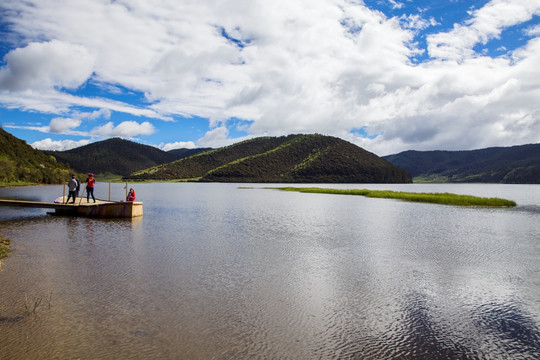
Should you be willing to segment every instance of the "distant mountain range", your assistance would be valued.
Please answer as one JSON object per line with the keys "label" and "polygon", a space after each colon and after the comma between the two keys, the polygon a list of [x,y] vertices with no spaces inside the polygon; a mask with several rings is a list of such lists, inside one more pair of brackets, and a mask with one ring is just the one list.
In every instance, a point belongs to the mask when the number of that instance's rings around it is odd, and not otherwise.
{"label": "distant mountain range", "polygon": [[540,184],[540,144],[525,145],[508,147],[497,147],[466,151],[408,151],[382,157],[390,162],[410,172],[416,181],[449,182],[470,182]]}
{"label": "distant mountain range", "polygon": [[128,177],[132,179],[145,179],[154,180],[181,179],[214,182],[256,182],[299,183],[405,183],[413,181],[410,174],[385,160],[355,145],[335,137],[319,135],[290,135],[279,137],[261,137],[245,141],[226,147],[200,153],[196,155],[144,170],[135,172]]}
{"label": "distant mountain range", "polygon": [[0,128],[0,185],[12,185],[32,183],[43,184],[53,184],[68,181],[72,172],[68,165],[57,162],[55,158],[47,155],[40,151],[33,148],[24,141],[19,139]]}
{"label": "distant mountain range", "polygon": [[262,137],[241,142],[222,148],[177,149],[166,152],[154,147],[116,138],[94,143],[67,151],[39,151],[0,128],[0,184],[35,183],[60,183],[68,180],[71,173],[115,174],[130,179],[145,180],[160,180],[181,179],[195,181],[238,182],[369,183],[391,183],[410,182],[412,177],[417,182],[471,182],[540,184],[540,143],[509,147],[498,147],[467,151],[407,151],[381,158],[357,146],[335,137],[319,135],[293,135],[278,137]]}
{"label": "distant mountain range", "polygon": [[57,160],[67,163],[76,170],[82,173],[109,174],[114,174],[123,176],[127,176],[133,172],[173,161],[206,150],[204,149],[179,149],[166,152],[152,146],[144,145],[118,138],[112,138],[99,142],[91,143],[91,144],[65,151],[44,151],[46,154],[54,156]]}

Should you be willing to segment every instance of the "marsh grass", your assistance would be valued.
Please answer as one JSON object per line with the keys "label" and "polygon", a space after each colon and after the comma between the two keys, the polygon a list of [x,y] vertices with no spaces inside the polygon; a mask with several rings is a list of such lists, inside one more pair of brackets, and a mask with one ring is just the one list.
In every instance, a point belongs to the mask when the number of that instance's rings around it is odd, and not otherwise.
{"label": "marsh grass", "polygon": [[27,296],[25,294],[24,309],[25,314],[29,315],[29,314],[33,313],[35,314],[42,301],[42,298],[38,298],[32,302],[33,301],[29,301]]}
{"label": "marsh grass", "polygon": [[400,192],[385,190],[351,189],[330,189],[324,188],[276,187],[267,189],[276,189],[286,191],[292,191],[310,193],[337,194],[344,195],[357,195],[374,198],[380,198],[395,199],[414,202],[419,202],[448,205],[461,206],[494,207],[516,207],[515,201],[497,198],[487,198],[468,195],[463,195],[448,193],[422,193]]}
{"label": "marsh grass", "polygon": [[7,255],[11,252],[10,245],[11,242],[10,239],[5,238],[1,236],[0,237],[0,259],[7,257]]}
{"label": "marsh grass", "polygon": [[45,302],[44,306],[46,305],[48,310],[49,309],[51,308],[52,296],[52,292],[50,292],[49,297],[43,298],[44,297],[39,297],[35,299],[29,300],[27,295],[25,295],[24,308],[24,314],[26,315],[37,314],[38,308],[42,307],[43,299]]}

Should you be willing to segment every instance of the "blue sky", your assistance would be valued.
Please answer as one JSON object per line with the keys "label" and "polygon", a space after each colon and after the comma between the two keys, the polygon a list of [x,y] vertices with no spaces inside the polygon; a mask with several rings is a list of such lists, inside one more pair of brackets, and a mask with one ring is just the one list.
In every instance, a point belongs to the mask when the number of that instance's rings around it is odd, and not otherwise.
{"label": "blue sky", "polygon": [[117,136],[166,150],[183,147],[219,147],[257,136],[276,136],[297,133],[318,133],[340,137],[381,156],[406,150],[462,150],[540,142],[540,0],[452,0],[448,1],[408,0],[296,0],[262,1],[251,0],[205,1],[49,0],[2,0],[0,7],[0,124],[4,129],[39,149],[63,150]]}

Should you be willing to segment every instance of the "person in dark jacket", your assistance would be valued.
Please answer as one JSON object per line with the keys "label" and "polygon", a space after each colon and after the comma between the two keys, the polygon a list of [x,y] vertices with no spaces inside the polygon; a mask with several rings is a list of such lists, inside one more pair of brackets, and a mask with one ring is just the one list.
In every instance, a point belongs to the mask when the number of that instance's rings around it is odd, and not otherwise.
{"label": "person in dark jacket", "polygon": [[68,183],[68,191],[69,189],[68,197],[66,201],[68,204],[71,197],[73,198],[72,205],[73,203],[74,205],[77,194],[78,182],[75,175],[72,175],[72,177]]}

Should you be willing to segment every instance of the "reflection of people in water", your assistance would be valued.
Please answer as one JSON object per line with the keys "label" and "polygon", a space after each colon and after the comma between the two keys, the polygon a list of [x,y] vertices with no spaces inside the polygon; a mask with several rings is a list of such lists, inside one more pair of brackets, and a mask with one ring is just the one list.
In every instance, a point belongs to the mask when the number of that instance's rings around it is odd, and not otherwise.
{"label": "reflection of people in water", "polygon": [[135,201],[136,197],[133,187],[132,189],[131,187],[127,196],[126,201],[133,202]]}

